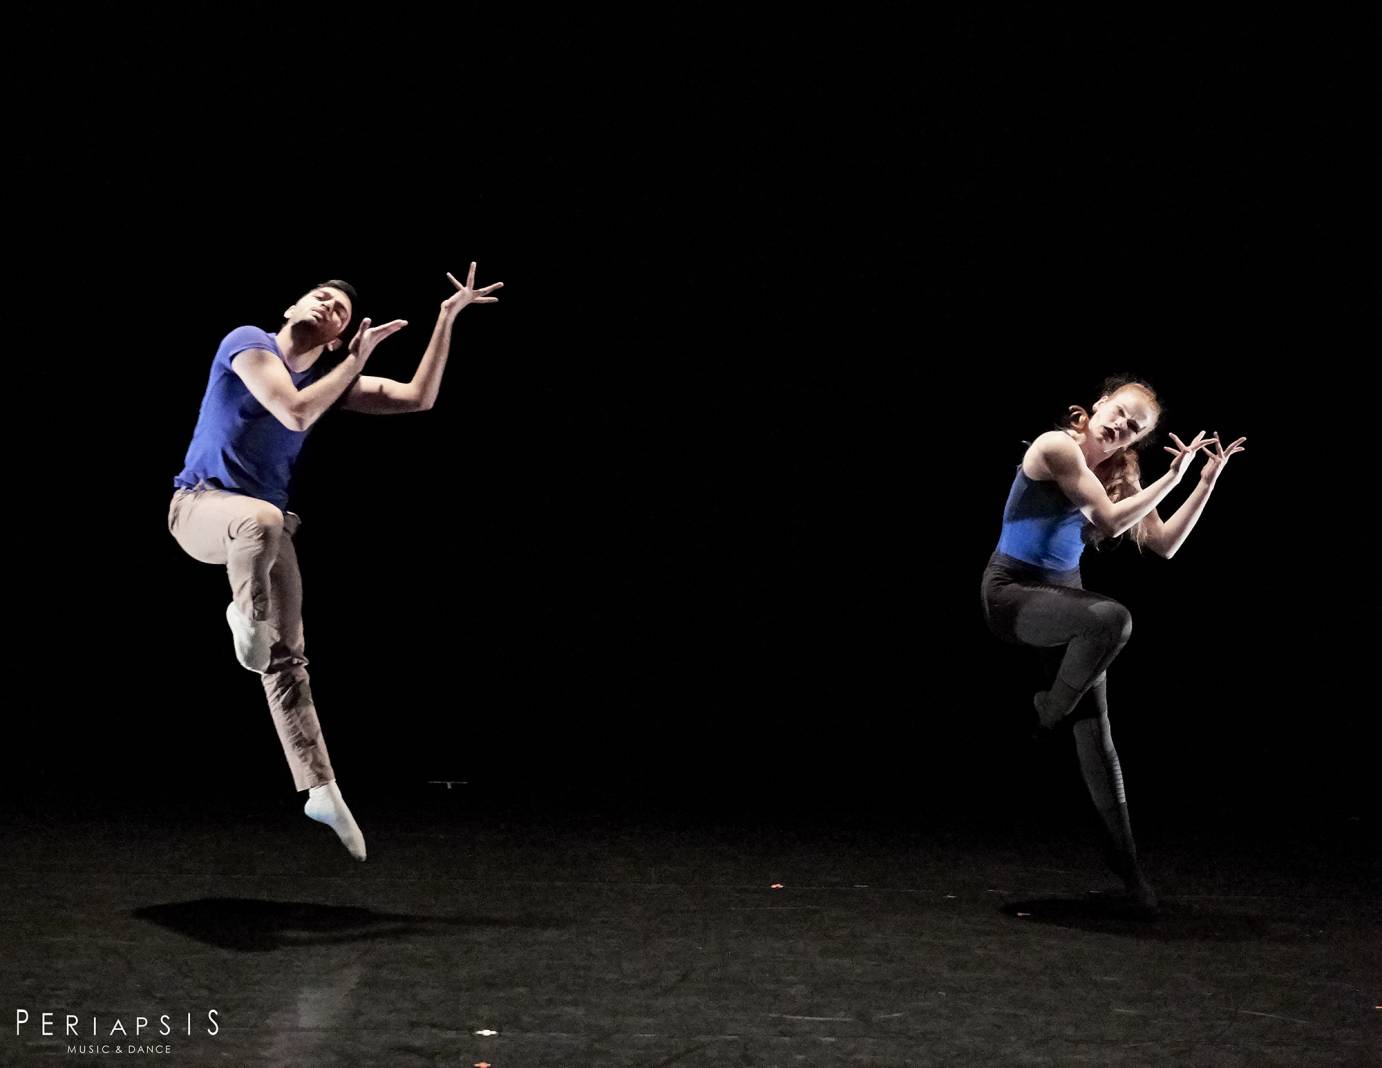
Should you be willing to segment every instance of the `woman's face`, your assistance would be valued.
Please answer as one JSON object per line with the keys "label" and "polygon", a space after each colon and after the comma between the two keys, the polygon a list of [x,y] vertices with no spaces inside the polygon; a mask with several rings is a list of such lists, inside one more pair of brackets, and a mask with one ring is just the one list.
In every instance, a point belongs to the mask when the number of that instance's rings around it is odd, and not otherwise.
{"label": "woman's face", "polygon": [[1088,428],[1088,440],[1108,454],[1132,444],[1147,436],[1154,426],[1158,411],[1144,392],[1138,389],[1126,387],[1100,399],[1093,407]]}

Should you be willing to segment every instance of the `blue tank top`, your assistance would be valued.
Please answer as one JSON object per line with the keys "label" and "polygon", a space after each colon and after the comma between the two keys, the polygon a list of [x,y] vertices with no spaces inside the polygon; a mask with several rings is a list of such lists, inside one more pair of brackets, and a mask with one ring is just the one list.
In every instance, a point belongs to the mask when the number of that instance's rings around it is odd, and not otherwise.
{"label": "blue tank top", "polygon": [[[292,470],[308,431],[290,431],[256,400],[231,365],[235,355],[252,348],[265,349],[283,359],[274,336],[255,326],[242,326],[225,336],[216,353],[191,444],[186,455],[184,469],[174,479],[175,486],[192,487],[203,481],[214,487],[262,499],[286,511]],[[318,378],[325,367],[320,357],[309,370],[289,375],[299,390]]]}
{"label": "blue tank top", "polygon": [[1047,570],[1068,571],[1077,568],[1084,546],[1081,534],[1085,519],[1078,506],[1071,502],[1055,481],[1037,481],[1027,477],[1020,463],[1003,512],[1001,533],[997,551]]}

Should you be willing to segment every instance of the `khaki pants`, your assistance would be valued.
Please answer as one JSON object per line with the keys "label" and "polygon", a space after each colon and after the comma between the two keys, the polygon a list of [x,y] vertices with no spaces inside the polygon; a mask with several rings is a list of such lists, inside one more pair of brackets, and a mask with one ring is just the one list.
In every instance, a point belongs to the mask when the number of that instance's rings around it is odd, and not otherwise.
{"label": "khaki pants", "polygon": [[193,489],[179,488],[173,496],[168,517],[169,530],[183,550],[198,561],[226,566],[234,602],[247,619],[269,622],[275,633],[269,666],[262,678],[269,708],[298,791],[335,780],[311,695],[304,649],[301,578],[292,539],[301,518],[260,499],[201,485]]}

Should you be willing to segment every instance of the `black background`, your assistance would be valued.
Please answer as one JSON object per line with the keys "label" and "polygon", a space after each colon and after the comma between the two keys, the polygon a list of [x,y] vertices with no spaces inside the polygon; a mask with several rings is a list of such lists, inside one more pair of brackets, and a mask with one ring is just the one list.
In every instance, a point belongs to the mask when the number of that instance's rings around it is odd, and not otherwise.
{"label": "black background", "polygon": [[906,814],[1019,806],[1083,790],[1067,748],[1026,739],[1037,661],[987,634],[977,590],[1022,445],[1123,369],[1150,377],[1167,402],[1166,430],[1248,435],[1178,557],[1086,554],[1085,585],[1125,601],[1136,629],[1109,680],[1115,726],[1132,793],[1162,811],[1302,809],[1354,814],[1371,794],[1369,485],[1374,335],[1375,257],[1360,235],[1366,197],[1353,27],[1097,21],[1030,11],[999,16],[803,15],[751,23],[727,11],[513,17],[460,6],[403,25],[380,10],[191,16],[186,25],[127,12],[52,22],[21,10],[14,232],[21,278],[11,365],[12,691],[6,787],[266,795],[290,786],[258,682],[235,665],[224,623],[225,575],[184,556],[166,532],[165,514],[218,340],[246,321],[272,329],[299,292],[328,275],[353,280],[365,315],[411,322],[371,360],[371,373],[409,377],[453,273],[506,282],[500,303],[463,311],[438,405],[409,418],[330,413],[308,439],[295,491],[313,691],[342,784],[461,779],[490,790],[552,785],[683,807],[762,800],[788,812],[841,807]]}

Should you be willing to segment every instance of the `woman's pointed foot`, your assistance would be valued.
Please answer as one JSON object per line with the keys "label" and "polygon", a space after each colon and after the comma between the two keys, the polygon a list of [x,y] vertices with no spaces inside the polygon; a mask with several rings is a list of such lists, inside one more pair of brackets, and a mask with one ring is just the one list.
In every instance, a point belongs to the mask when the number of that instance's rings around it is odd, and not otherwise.
{"label": "woman's pointed foot", "polygon": [[1048,731],[1052,730],[1059,726],[1065,717],[1053,714],[1048,711],[1046,700],[1049,695],[1049,691],[1042,691],[1034,694],[1033,705],[1037,713],[1039,723],[1041,728]]}
{"label": "woman's pointed foot", "polygon": [[1106,848],[1105,859],[1109,866],[1123,881],[1129,900],[1140,910],[1148,913],[1155,912],[1159,907],[1159,898],[1142,869],[1135,854],[1131,856],[1111,846]]}

